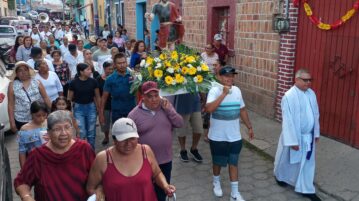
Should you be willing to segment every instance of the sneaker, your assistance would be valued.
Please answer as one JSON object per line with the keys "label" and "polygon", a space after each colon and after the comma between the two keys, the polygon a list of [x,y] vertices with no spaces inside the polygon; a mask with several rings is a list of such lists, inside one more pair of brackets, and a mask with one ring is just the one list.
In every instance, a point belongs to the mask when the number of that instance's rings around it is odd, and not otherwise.
{"label": "sneaker", "polygon": [[231,192],[230,201],[245,201],[239,192],[237,192],[234,196]]}
{"label": "sneaker", "polygon": [[215,196],[218,197],[222,197],[223,195],[223,191],[222,191],[220,182],[213,182],[213,191]]}
{"label": "sneaker", "polygon": [[187,153],[187,151],[185,150],[181,150],[180,153],[180,157],[181,161],[186,162],[190,161],[189,160]]}
{"label": "sneaker", "polygon": [[202,156],[199,154],[198,149],[194,149],[193,151],[191,148],[190,152],[193,158],[196,162],[202,162],[203,160]]}

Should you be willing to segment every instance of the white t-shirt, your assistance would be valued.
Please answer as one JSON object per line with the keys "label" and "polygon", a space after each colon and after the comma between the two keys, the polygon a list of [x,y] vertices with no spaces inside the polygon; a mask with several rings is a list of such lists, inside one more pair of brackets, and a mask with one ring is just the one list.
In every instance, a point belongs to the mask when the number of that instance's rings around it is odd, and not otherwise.
{"label": "white t-shirt", "polygon": [[61,46],[60,44],[60,49],[62,57],[65,57],[63,56],[67,53],[69,53],[68,46],[65,46],[63,43]]}
{"label": "white t-shirt", "polygon": [[55,34],[55,39],[60,40],[62,40],[63,36],[64,38],[64,33],[62,29],[57,29],[53,32],[55,33],[54,36]]}
{"label": "white t-shirt", "polygon": [[108,35],[112,33],[108,30],[103,30],[102,32],[103,38],[107,38]]}
{"label": "white t-shirt", "polygon": [[59,92],[63,92],[63,88],[59,79],[56,73],[49,71],[49,75],[47,79],[45,79],[42,77],[37,73],[35,77],[38,80],[42,83],[45,89],[45,90],[51,101],[54,101],[58,96],[59,98]]}
{"label": "white t-shirt", "polygon": [[44,40],[48,41],[48,37],[53,34],[50,32],[46,32],[46,34],[44,30],[43,32],[40,33],[41,36],[43,40]]}
{"label": "white t-shirt", "polygon": [[41,37],[39,33],[34,34],[33,32],[31,35],[31,37],[34,43],[34,46],[39,47],[40,46],[40,42],[42,38]]}
{"label": "white t-shirt", "polygon": [[67,63],[68,63],[71,74],[71,78],[72,80],[75,76],[77,72],[76,67],[78,63],[82,63],[84,62],[84,58],[82,52],[78,51],[78,53],[77,57],[75,57],[69,53],[69,52],[64,55],[63,60]]}
{"label": "white t-shirt", "polygon": [[[220,104],[218,108],[211,114],[209,131],[208,138],[214,141],[221,141],[232,142],[236,141],[241,140],[240,127],[240,120],[239,122],[240,114],[240,109],[245,106],[240,89],[235,86],[231,86],[230,93],[226,95],[226,96]],[[216,100],[222,93],[224,87],[218,86],[213,86],[210,90],[207,97],[207,103],[210,103]]]}
{"label": "white t-shirt", "polygon": [[[48,60],[49,59],[44,58],[44,60],[47,64],[49,68],[50,71],[54,72],[55,71],[54,69],[54,65],[53,67],[52,61]],[[35,69],[35,61],[33,59],[29,59],[26,63],[32,68]]]}

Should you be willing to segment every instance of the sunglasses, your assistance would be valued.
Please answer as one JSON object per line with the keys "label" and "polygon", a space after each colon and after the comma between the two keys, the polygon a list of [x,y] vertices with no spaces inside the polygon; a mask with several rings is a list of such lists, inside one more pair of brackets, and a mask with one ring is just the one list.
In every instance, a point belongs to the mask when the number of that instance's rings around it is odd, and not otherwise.
{"label": "sunglasses", "polygon": [[297,77],[306,83],[311,82],[314,80],[312,78],[306,79],[299,77]]}

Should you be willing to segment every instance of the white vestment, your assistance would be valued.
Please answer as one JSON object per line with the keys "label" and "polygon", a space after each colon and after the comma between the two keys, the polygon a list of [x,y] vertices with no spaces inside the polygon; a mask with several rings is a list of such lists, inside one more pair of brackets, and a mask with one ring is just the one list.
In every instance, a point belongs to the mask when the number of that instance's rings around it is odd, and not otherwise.
{"label": "white vestment", "polygon": [[[315,160],[315,144],[314,139],[320,137],[319,115],[319,111],[316,96],[313,90],[309,89],[305,92],[294,86],[289,90],[287,91],[282,99],[281,105],[282,111],[282,132],[279,139],[274,165],[274,174],[277,180],[285,182],[295,187],[295,192],[310,194],[315,192],[314,184]],[[290,146],[299,146],[299,151],[294,151]],[[309,160],[307,158],[307,153],[311,150],[313,151]]]}

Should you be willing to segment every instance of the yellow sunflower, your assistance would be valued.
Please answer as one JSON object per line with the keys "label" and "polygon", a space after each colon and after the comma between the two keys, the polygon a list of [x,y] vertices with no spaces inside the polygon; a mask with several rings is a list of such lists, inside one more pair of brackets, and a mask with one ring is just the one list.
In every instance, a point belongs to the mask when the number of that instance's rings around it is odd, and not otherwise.
{"label": "yellow sunflower", "polygon": [[157,68],[154,72],[154,76],[157,78],[162,78],[163,74],[163,71],[158,69]]}
{"label": "yellow sunflower", "polygon": [[169,76],[166,76],[165,78],[165,82],[167,85],[171,85],[174,80],[173,77]]}
{"label": "yellow sunflower", "polygon": [[166,67],[170,67],[171,66],[171,62],[167,61],[165,61],[164,64]]}
{"label": "yellow sunflower", "polygon": [[180,84],[184,82],[184,77],[180,74],[175,74],[175,79],[177,84],[178,82]]}
{"label": "yellow sunflower", "polygon": [[153,63],[154,59],[151,57],[147,57],[146,61],[146,65],[147,64],[149,65]]}
{"label": "yellow sunflower", "polygon": [[161,60],[165,60],[166,59],[166,55],[162,53],[159,57]]}
{"label": "yellow sunflower", "polygon": [[182,70],[182,74],[185,75],[189,72],[189,68],[187,67],[183,67]]}
{"label": "yellow sunflower", "polygon": [[188,71],[189,75],[195,75],[197,71],[196,68],[192,67],[190,68],[189,69],[189,73]]}
{"label": "yellow sunflower", "polygon": [[200,75],[195,76],[197,77],[198,83],[204,82],[203,81],[203,77],[204,76]]}
{"label": "yellow sunflower", "polygon": [[193,56],[189,56],[186,58],[186,62],[191,63],[195,62],[195,57]]}
{"label": "yellow sunflower", "polygon": [[203,63],[202,65],[201,63],[201,67],[202,71],[209,71],[209,67],[207,65]]}
{"label": "yellow sunflower", "polygon": [[177,51],[173,51],[171,54],[171,59],[176,60],[178,59],[178,55]]}

